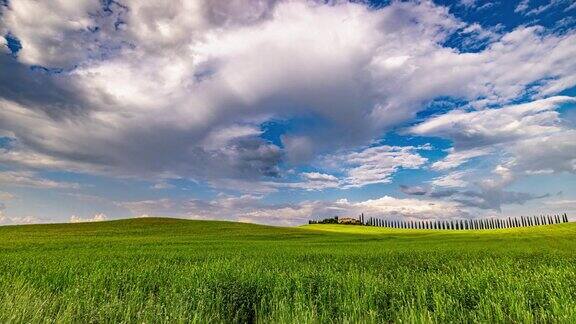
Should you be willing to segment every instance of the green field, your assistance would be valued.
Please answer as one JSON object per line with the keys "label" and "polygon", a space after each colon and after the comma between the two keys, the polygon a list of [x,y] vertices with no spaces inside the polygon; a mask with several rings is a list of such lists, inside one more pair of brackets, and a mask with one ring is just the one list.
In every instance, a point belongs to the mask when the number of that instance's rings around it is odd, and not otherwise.
{"label": "green field", "polygon": [[269,322],[576,322],[576,224],[571,223],[518,229],[471,231],[404,230],[342,225],[313,225],[296,228],[271,227],[237,223],[148,218],[96,223],[0,227],[0,322]]}

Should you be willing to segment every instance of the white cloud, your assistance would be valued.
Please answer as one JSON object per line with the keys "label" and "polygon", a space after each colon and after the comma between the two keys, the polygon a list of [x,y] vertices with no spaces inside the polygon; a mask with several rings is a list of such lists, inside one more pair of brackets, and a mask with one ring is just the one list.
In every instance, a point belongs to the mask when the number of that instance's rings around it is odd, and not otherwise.
{"label": "white cloud", "polygon": [[300,175],[305,181],[305,182],[297,184],[302,188],[309,190],[322,190],[328,188],[336,188],[340,186],[341,182],[338,178],[332,175],[316,172],[307,172]]}
{"label": "white cloud", "polygon": [[83,218],[75,215],[72,215],[69,220],[70,223],[74,223],[91,222],[97,222],[104,221],[108,220],[108,218],[105,214],[101,213],[96,213],[98,214],[95,214],[91,217],[87,218]]}
{"label": "white cloud", "polygon": [[576,103],[576,98],[563,96],[557,96],[497,109],[488,109],[477,111],[456,110],[430,119],[411,128],[411,132],[418,135],[437,136],[452,140],[456,150],[501,143],[531,137],[548,135],[558,131],[560,126],[559,114],[556,110],[561,104]]}
{"label": "white cloud", "polygon": [[484,156],[490,154],[490,149],[486,148],[473,149],[462,151],[456,152],[452,147],[448,151],[449,154],[441,160],[434,162],[431,167],[433,170],[437,170],[439,171],[452,169],[460,166],[466,163],[471,159],[478,157]]}
{"label": "white cloud", "polygon": [[[168,175],[217,183],[278,178],[284,161],[302,165],[321,155],[357,149],[380,137],[382,133],[414,117],[429,101],[440,96],[452,96],[472,101],[475,107],[505,103],[527,94],[536,98],[553,94],[576,84],[574,33],[551,35],[539,27],[522,27],[500,36],[478,25],[467,25],[450,14],[448,9],[429,2],[413,3],[396,2],[376,11],[363,4],[342,2],[327,4],[308,1],[269,2],[263,1],[195,1],[191,2],[123,1],[127,9],[112,3],[110,15],[100,15],[99,2],[40,1],[11,1],[3,11],[2,30],[10,30],[24,45],[16,60],[2,56],[0,63],[12,78],[0,80],[5,87],[0,94],[0,128],[14,137],[14,145],[0,156],[2,162],[25,166],[152,177]],[[350,170],[347,180],[351,186],[387,182],[398,167],[413,168],[424,163],[417,155],[388,152],[372,165],[359,165]],[[282,148],[261,138],[260,124],[267,120],[309,118],[313,116],[315,122],[282,135]],[[492,43],[479,53],[463,53],[441,45],[455,32],[465,32]],[[29,63],[70,69],[56,75],[29,71]],[[98,33],[86,28],[99,27]]]}
{"label": "white cloud", "polygon": [[11,51],[8,46],[8,42],[4,37],[0,37],[0,54],[7,54],[11,53]]}
{"label": "white cloud", "polygon": [[348,167],[347,171],[346,186],[351,187],[363,186],[368,184],[383,183],[391,182],[392,175],[401,168],[410,169],[418,169],[427,162],[427,159],[421,156],[416,152],[414,147],[404,147],[388,146],[380,146],[368,148],[359,152],[349,153],[335,158]]}
{"label": "white cloud", "polygon": [[[432,164],[435,170],[447,170],[458,166],[473,157],[490,155],[495,163],[493,174],[498,177],[494,179],[486,178],[478,183],[492,187],[501,187],[509,185],[517,176],[543,173],[576,172],[576,132],[560,118],[557,108],[563,104],[574,104],[576,99],[572,97],[552,97],[523,104],[501,108],[467,112],[463,111],[454,111],[428,120],[411,128],[411,132],[420,135],[444,137],[453,141],[454,147],[446,158]],[[446,183],[464,184],[453,179],[454,173],[436,179],[437,184]]]}
{"label": "white cloud", "polygon": [[527,11],[529,7],[529,4],[530,0],[521,0],[516,7],[514,11],[522,13]]}
{"label": "white cloud", "polygon": [[81,187],[78,183],[62,182],[55,181],[39,177],[36,173],[29,171],[0,171],[0,184],[7,186],[30,187],[34,188],[51,189],[77,189]]}
{"label": "white cloud", "polygon": [[465,187],[468,185],[468,181],[463,179],[470,174],[469,171],[452,171],[452,172],[434,179],[430,182],[435,186],[446,187]]}
{"label": "white cloud", "polygon": [[79,45],[83,40],[79,35],[88,33],[87,28],[96,24],[90,16],[90,12],[96,12],[99,8],[99,2],[87,0],[69,1],[48,1],[20,0],[17,1],[9,1],[3,12],[0,30],[4,27],[19,38],[23,46],[18,59],[28,64],[51,66],[68,65],[70,61],[77,61],[87,56],[89,49]]}

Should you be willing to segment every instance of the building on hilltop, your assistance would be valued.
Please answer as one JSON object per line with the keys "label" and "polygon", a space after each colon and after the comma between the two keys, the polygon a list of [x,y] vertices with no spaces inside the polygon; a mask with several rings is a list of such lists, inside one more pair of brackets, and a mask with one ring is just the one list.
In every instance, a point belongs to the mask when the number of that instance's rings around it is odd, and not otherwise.
{"label": "building on hilltop", "polygon": [[349,217],[342,217],[338,218],[338,224],[356,225],[361,225],[362,223],[361,221],[355,218]]}

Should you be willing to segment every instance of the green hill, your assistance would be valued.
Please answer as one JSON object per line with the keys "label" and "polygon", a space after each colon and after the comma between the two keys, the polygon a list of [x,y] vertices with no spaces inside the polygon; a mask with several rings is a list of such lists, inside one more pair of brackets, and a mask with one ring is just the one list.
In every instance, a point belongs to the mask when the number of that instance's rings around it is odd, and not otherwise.
{"label": "green hill", "polygon": [[569,223],[528,228],[473,231],[406,230],[344,225],[310,225],[294,228],[285,228],[228,222],[147,218],[94,223],[12,226],[0,227],[0,322],[369,322],[398,321],[421,322],[510,322],[543,321],[576,322],[576,224]]}

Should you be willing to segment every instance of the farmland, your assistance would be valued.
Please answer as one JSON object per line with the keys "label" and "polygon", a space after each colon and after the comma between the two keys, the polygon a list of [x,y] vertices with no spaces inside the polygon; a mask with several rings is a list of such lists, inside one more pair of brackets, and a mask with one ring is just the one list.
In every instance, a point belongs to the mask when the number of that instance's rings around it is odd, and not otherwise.
{"label": "farmland", "polygon": [[510,322],[576,322],[576,224],[568,223],[522,228],[456,231],[395,229],[374,227],[335,225],[310,225],[294,228],[272,227],[242,223],[147,218],[95,223],[14,226],[0,227],[0,322],[358,322]]}

